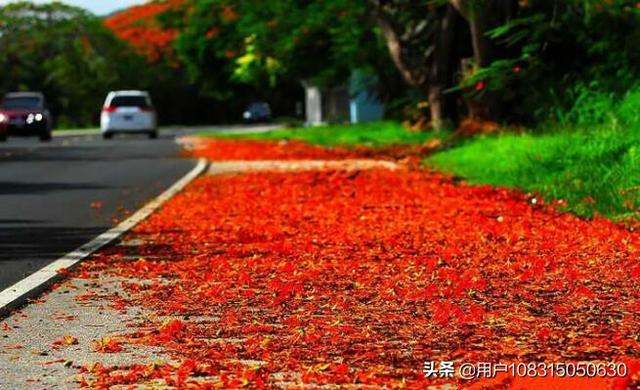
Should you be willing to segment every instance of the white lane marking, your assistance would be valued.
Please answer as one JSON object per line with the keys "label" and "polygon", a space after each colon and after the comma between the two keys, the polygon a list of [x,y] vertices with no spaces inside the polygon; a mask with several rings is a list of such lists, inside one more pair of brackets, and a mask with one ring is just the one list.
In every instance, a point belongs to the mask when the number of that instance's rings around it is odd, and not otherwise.
{"label": "white lane marking", "polygon": [[51,282],[60,276],[60,272],[77,264],[98,250],[116,239],[147,218],[167,201],[178,193],[192,181],[206,170],[208,163],[206,159],[200,159],[193,169],[164,192],[117,226],[98,236],[94,239],[13,285],[0,293],[0,315],[12,308],[20,305],[33,294],[38,294]]}

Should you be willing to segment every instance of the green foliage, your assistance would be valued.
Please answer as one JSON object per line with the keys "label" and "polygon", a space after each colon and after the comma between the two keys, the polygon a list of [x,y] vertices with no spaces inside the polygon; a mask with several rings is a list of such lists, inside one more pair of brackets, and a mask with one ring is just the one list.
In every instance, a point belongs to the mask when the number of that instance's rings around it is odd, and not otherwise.
{"label": "green foliage", "polygon": [[234,69],[233,74],[234,78],[242,82],[250,82],[259,77],[260,72],[265,71],[269,77],[269,84],[275,87],[277,74],[280,68],[280,62],[270,57],[263,59],[258,50],[256,43],[256,35],[251,35],[245,39],[245,53],[236,60],[236,69]]}
{"label": "green foliage", "polygon": [[462,77],[459,89],[473,95],[489,94],[502,112],[501,119],[529,123],[534,128],[531,132],[517,135],[509,134],[472,139],[428,159],[428,163],[477,183],[502,185],[541,193],[544,197],[566,200],[568,210],[590,218],[595,212],[617,218],[637,216],[640,205],[638,154],[640,142],[640,88],[631,88],[640,76],[640,53],[636,48],[640,40],[640,14],[635,1],[573,0],[566,1],[532,0],[521,4],[517,17],[488,33],[503,55],[486,67],[472,69]]}
{"label": "green foliage", "polygon": [[[108,91],[119,89],[142,89],[150,91],[159,113],[161,123],[180,123],[187,124],[224,119],[227,111],[212,104],[199,96],[196,89],[189,85],[182,72],[166,61],[160,61],[153,64],[137,54],[129,44],[120,40],[109,30],[103,26],[102,20],[81,9],[60,3],[36,4],[29,2],[19,2],[0,7],[0,67],[4,70],[0,75],[0,94],[8,91],[31,90],[44,92],[48,100],[57,128],[96,126],[99,120],[100,108]],[[233,112],[227,118],[237,118],[240,114]]]}
{"label": "green foliage", "polygon": [[[640,68],[634,65],[640,62],[640,52],[636,49],[640,40],[640,12],[635,1],[623,0],[570,0],[566,1],[544,0],[532,0],[520,5],[517,16],[487,33],[500,49],[501,56],[485,68],[476,69],[464,75],[459,87],[472,95],[492,93],[495,105],[501,108],[503,120],[527,123],[533,125],[552,119],[562,123],[574,117],[576,113],[566,113],[572,107],[592,110],[590,115],[604,115],[604,107],[588,107],[588,103],[575,105],[576,99],[584,99],[594,102],[604,102],[597,95],[612,95],[616,98],[621,98],[640,75]],[[476,90],[472,88],[482,81],[483,88]],[[569,114],[568,118],[559,118],[557,114]]]}
{"label": "green foliage", "polygon": [[445,151],[427,159],[427,163],[468,179],[471,183],[486,183],[517,188],[537,192],[549,199],[561,199],[567,202],[566,209],[589,218],[596,212],[614,218],[638,217],[640,209],[640,93],[640,88],[634,88],[619,101],[609,95],[579,91],[577,104],[562,116],[564,124],[548,124],[544,134],[507,134],[470,140],[453,149]]}
{"label": "green foliage", "polygon": [[190,3],[190,7],[184,9],[178,18],[174,9],[159,18],[165,25],[180,31],[176,46],[179,57],[186,66],[192,79],[198,81],[208,93],[228,97],[234,87],[229,80],[262,88],[272,88],[283,83],[295,83],[299,85],[303,81],[322,86],[331,86],[345,83],[354,69],[367,68],[379,69],[384,73],[391,65],[383,41],[368,18],[367,9],[363,3],[340,0],[305,2],[294,0],[283,0],[266,3],[256,0],[198,0]]}
{"label": "green foliage", "polygon": [[28,2],[19,2],[0,7],[0,68],[5,70],[0,76],[0,92],[19,90],[35,90],[44,92],[56,117],[58,126],[78,126],[95,125],[106,91],[120,85],[135,85],[135,76],[128,69],[142,67],[143,61],[130,53],[129,48],[103,27],[100,20],[81,9],[58,3],[38,5]]}
{"label": "green foliage", "polygon": [[417,144],[422,143],[437,136],[442,136],[442,133],[411,132],[396,122],[374,122],[352,125],[340,125],[304,128],[285,129],[264,133],[236,134],[231,133],[209,132],[201,133],[205,136],[226,138],[245,139],[280,140],[298,140],[317,145],[328,146],[349,146],[364,145],[374,147],[380,147],[390,145]]}
{"label": "green foliage", "polygon": [[[563,96],[555,98],[556,103],[552,117],[553,122],[565,127],[573,127],[588,126],[605,124],[618,119],[618,113],[615,112],[617,103],[616,94],[604,92],[598,88],[598,82],[591,82],[589,85],[579,84],[566,89]],[[567,102],[572,102],[571,107],[565,108]]]}
{"label": "green foliage", "polygon": [[171,8],[157,17],[163,28],[179,31],[175,44],[176,53],[191,82],[197,85],[200,93],[217,101],[218,105],[237,105],[225,110],[240,115],[242,107],[255,100],[268,100],[277,115],[296,115],[295,106],[304,99],[304,83],[314,84],[322,88],[348,84],[349,79],[354,72],[363,72],[377,80],[374,91],[384,102],[406,96],[408,92],[390,58],[384,40],[370,19],[369,11],[363,2],[350,2],[342,0],[314,1],[282,0],[267,3],[256,0],[193,0]]}

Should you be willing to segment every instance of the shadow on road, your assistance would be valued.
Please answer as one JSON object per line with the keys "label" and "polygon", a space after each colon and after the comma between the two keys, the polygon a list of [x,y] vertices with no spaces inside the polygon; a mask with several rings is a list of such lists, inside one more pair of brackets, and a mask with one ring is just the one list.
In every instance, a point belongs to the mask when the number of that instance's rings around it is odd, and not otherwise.
{"label": "shadow on road", "polygon": [[[60,227],[56,226],[50,227],[29,227],[7,226],[10,223],[3,223],[4,226],[0,225],[0,262],[11,260],[36,260],[40,259],[50,261],[67,253],[75,249],[85,243],[89,239],[102,233],[105,229],[100,227],[90,228]],[[28,223],[26,221],[18,223]]]}
{"label": "shadow on road", "polygon": [[53,182],[37,183],[9,182],[0,182],[0,195],[32,194],[39,194],[56,191],[77,190],[87,190],[106,189],[111,187],[109,187],[84,183],[57,183]]}
{"label": "shadow on road", "polygon": [[26,224],[43,223],[47,221],[42,220],[19,219],[0,219],[0,225],[7,224]]}
{"label": "shadow on road", "polygon": [[19,224],[29,223],[25,221],[17,221],[13,224],[7,220],[0,220],[0,269],[0,292],[57,259],[76,249],[93,237],[103,232],[105,228],[82,228],[53,226],[49,227],[23,226]]}
{"label": "shadow on road", "polygon": [[99,141],[105,143],[98,146],[83,145],[78,147],[70,146],[58,146],[34,148],[22,147],[3,148],[0,144],[0,162],[4,163],[49,162],[87,162],[94,163],[108,161],[119,162],[137,160],[145,160],[163,158],[178,158],[174,143],[161,140],[142,141],[134,139]]}

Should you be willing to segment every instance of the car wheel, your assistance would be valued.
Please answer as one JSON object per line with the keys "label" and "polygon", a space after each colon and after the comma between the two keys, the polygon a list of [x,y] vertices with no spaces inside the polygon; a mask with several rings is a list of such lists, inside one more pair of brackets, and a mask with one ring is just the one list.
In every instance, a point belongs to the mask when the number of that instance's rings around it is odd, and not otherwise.
{"label": "car wheel", "polygon": [[108,139],[112,139],[113,137],[113,133],[105,132],[106,133],[102,133],[102,135],[103,139],[108,140]]}
{"label": "car wheel", "polygon": [[40,141],[45,142],[50,141],[52,138],[52,136],[50,132],[41,133],[39,137]]}
{"label": "car wheel", "polygon": [[150,131],[148,135],[150,139],[157,139],[158,137],[158,131],[156,130]]}

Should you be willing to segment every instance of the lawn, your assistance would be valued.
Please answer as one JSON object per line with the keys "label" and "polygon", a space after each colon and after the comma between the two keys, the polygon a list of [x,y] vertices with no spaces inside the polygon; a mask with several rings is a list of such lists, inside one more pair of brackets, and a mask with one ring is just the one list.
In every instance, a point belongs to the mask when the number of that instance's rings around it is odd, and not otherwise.
{"label": "lawn", "polygon": [[330,146],[345,146],[349,147],[361,145],[377,148],[389,145],[398,145],[419,144],[441,135],[443,133],[423,132],[411,132],[399,123],[390,121],[348,125],[335,125],[318,127],[285,129],[264,133],[252,133],[238,134],[210,131],[199,134],[208,137],[240,139],[275,140],[299,140],[313,145]]}
{"label": "lawn", "polygon": [[640,202],[640,135],[632,128],[606,127],[601,129],[568,131],[556,131],[541,135],[527,134],[505,134],[497,136],[490,136],[469,140],[452,149],[444,151],[426,159],[426,163],[446,172],[464,177],[471,183],[505,186],[538,193],[549,199],[562,200],[560,207],[582,216],[591,217],[596,213],[615,219],[627,218],[636,216]]}
{"label": "lawn", "polygon": [[472,183],[505,186],[539,193],[547,199],[561,200],[560,207],[584,217],[590,217],[599,214],[615,220],[637,221],[640,207],[640,106],[640,88],[634,87],[622,96],[615,96],[590,89],[582,91],[570,109],[558,107],[557,112],[549,113],[551,119],[524,134],[506,134],[469,139],[453,148],[427,158],[425,162],[442,170],[465,178]]}

